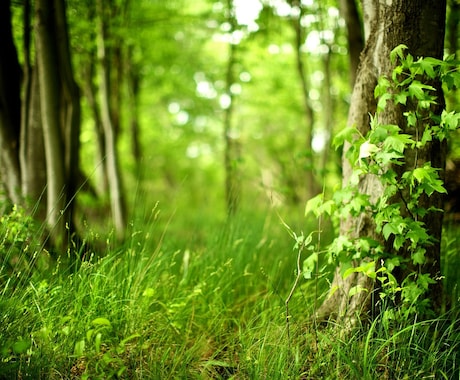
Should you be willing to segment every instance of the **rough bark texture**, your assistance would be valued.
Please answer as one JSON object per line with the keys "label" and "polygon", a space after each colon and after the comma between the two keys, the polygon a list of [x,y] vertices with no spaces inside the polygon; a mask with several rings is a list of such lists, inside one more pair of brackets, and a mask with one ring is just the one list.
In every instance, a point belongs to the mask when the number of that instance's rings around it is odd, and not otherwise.
{"label": "rough bark texture", "polygon": [[[369,131],[369,114],[374,114],[377,106],[373,93],[379,75],[390,75],[393,68],[389,56],[391,50],[400,44],[406,44],[409,48],[409,52],[416,57],[425,56],[442,57],[445,23],[445,1],[433,0],[397,0],[377,2],[371,0],[363,2],[366,43],[362,54],[352,97],[348,120],[348,125],[357,127],[363,136]],[[374,284],[370,279],[360,274],[354,274],[342,280],[339,267],[335,272],[332,288],[337,289],[323,304],[318,310],[316,317],[320,320],[335,319],[351,328],[358,320],[369,316],[374,292]],[[429,161],[435,167],[443,168],[445,160],[445,149],[438,143],[434,142],[421,151],[406,151],[406,170],[414,166],[417,153],[417,166]],[[349,218],[341,223],[340,233],[352,237],[368,237],[382,241],[381,237],[376,234],[374,222],[369,214],[358,218]],[[371,200],[378,198],[384,189],[376,176],[368,175],[363,177],[359,185],[360,191],[371,196]],[[415,131],[408,131],[400,108],[390,106],[380,116],[380,122],[386,124],[398,124],[407,133],[415,134]],[[427,254],[430,258],[425,271],[435,275],[439,274],[440,252],[439,244],[435,244]],[[441,235],[442,213],[431,213],[426,219],[427,226],[431,235],[439,239]],[[344,145],[343,176],[344,183],[348,182],[352,169],[345,155],[350,145]],[[441,206],[441,199],[437,196],[421,200],[425,205],[432,204],[437,207]],[[349,298],[348,291],[355,285],[360,285],[368,289]],[[399,198],[392,201],[404,205]],[[398,253],[404,255],[408,253],[402,251]],[[401,273],[400,280],[405,274]],[[442,95],[440,99],[442,107]],[[424,132],[419,130],[419,134]]]}

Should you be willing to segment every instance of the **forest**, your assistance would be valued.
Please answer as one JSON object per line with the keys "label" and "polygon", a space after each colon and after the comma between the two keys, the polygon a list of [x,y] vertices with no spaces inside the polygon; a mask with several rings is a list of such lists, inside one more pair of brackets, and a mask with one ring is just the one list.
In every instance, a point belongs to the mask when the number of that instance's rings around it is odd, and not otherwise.
{"label": "forest", "polygon": [[459,0],[167,0],[1,0],[0,13],[0,379],[460,379],[460,236],[460,139]]}

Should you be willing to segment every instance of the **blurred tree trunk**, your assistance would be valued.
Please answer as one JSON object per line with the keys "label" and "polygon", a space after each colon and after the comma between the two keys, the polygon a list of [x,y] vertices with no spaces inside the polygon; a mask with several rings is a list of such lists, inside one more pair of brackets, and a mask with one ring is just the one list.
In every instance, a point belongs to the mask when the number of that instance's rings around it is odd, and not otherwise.
{"label": "blurred tree trunk", "polygon": [[104,130],[106,157],[106,163],[108,179],[110,199],[112,215],[116,234],[119,239],[123,239],[126,225],[126,211],[124,201],[117,149],[117,136],[116,125],[113,123],[119,119],[113,120],[115,114],[111,106],[111,96],[112,92],[111,83],[110,65],[111,61],[107,49],[108,32],[107,21],[107,4],[102,0],[98,0],[96,4],[97,8],[97,14],[98,34],[97,38],[99,69],[99,89],[101,113],[101,119]]}
{"label": "blurred tree trunk", "polygon": [[130,46],[126,58],[126,68],[128,91],[128,99],[130,111],[129,113],[130,117],[130,124],[131,150],[137,169],[138,173],[142,154],[140,139],[139,114],[139,100],[140,90],[141,74],[138,65],[134,62],[133,55],[133,46]]}
{"label": "blurred tree trunk", "polygon": [[[239,205],[241,193],[240,175],[238,165],[240,158],[240,147],[238,139],[238,133],[233,124],[234,102],[234,96],[230,88],[234,84],[235,78],[234,69],[235,71],[237,44],[239,42],[231,40],[228,46],[228,53],[226,79],[226,93],[228,97],[228,104],[224,111],[224,130],[225,152],[224,160],[226,177],[225,189],[226,193],[226,197],[227,215],[233,215],[237,210]],[[232,40],[233,34],[237,27],[237,23],[234,12],[235,12],[233,5],[232,0],[227,0],[228,20],[231,26],[229,33]]]}
{"label": "blurred tree trunk", "polygon": [[308,200],[315,195],[319,189],[315,178],[314,167],[314,153],[312,148],[313,134],[313,129],[315,121],[314,111],[310,102],[309,89],[309,85],[306,71],[302,55],[302,47],[305,41],[305,34],[302,25],[302,18],[304,15],[302,4],[300,0],[291,0],[291,6],[297,10],[293,18],[293,26],[295,34],[295,43],[294,47],[296,55],[296,65],[301,85],[305,122],[305,164],[306,196]]}
{"label": "blurred tree trunk", "polygon": [[[105,135],[101,115],[100,107],[97,98],[98,92],[96,84],[97,78],[97,46],[91,45],[88,51],[88,56],[82,68],[83,90],[91,112],[94,123],[94,131],[96,136],[95,163],[95,191],[98,196],[103,196],[107,194],[109,188],[108,184],[105,139]],[[96,13],[95,4],[91,2],[88,5],[88,16],[89,22],[96,23]],[[96,40],[97,34],[93,29],[89,31],[91,41]]]}
{"label": "blurred tree trunk", "polygon": [[73,232],[72,213],[77,186],[78,174],[79,137],[80,115],[79,90],[74,81],[68,44],[69,40],[66,19],[64,0],[37,0],[35,4],[36,24],[36,52],[41,112],[46,160],[47,184],[47,221],[53,244],[59,247],[64,247],[67,243],[65,237],[67,232]]}
{"label": "blurred tree trunk", "polygon": [[11,21],[10,0],[4,0],[0,2],[0,50],[2,58],[0,60],[0,147],[1,151],[0,160],[0,170],[2,181],[9,199],[14,203],[21,203],[21,174],[19,156],[20,123],[21,111],[20,85],[21,81],[21,72],[16,49],[13,39]]}
{"label": "blurred tree trunk", "polygon": [[[366,135],[370,127],[369,114],[375,114],[376,102],[374,98],[374,89],[378,79],[382,74],[390,77],[393,68],[389,56],[391,50],[402,43],[408,45],[410,54],[417,56],[442,58],[445,26],[445,1],[431,0],[395,0],[385,3],[377,3],[372,0],[363,1],[366,43],[362,54],[349,110],[348,125],[357,127],[362,135]],[[330,288],[334,290],[317,311],[317,320],[335,319],[349,327],[356,325],[357,321],[370,316],[372,297],[378,298],[374,292],[374,284],[371,279],[359,273],[354,273],[345,279],[341,278],[341,268],[337,268]],[[425,150],[406,150],[405,155],[405,166],[400,170],[407,170],[415,161],[422,167],[424,162],[430,162],[434,167],[443,168],[445,161],[445,148],[438,142],[433,141]],[[425,272],[439,276],[441,226],[442,222],[442,212],[432,212],[427,215],[425,222],[431,236],[439,240],[427,253],[429,262]],[[376,233],[374,222],[370,214],[360,218],[349,218],[341,222],[340,233],[354,238],[367,237],[383,242],[381,236]],[[390,104],[379,117],[379,122],[383,124],[398,124],[407,133],[403,110]],[[380,196],[383,191],[381,183],[376,176],[366,175],[359,183],[360,192],[367,194],[374,200]],[[352,169],[345,155],[349,145],[344,146],[343,171],[344,184],[348,182]],[[423,207],[431,206],[441,207],[441,198],[434,196],[424,201]],[[361,291],[350,297],[349,290],[358,284],[368,291]],[[442,90],[437,99],[442,107]],[[393,199],[394,204],[403,204],[401,199]],[[439,288],[435,285],[431,292],[439,292]],[[397,253],[404,257],[408,252],[401,251]],[[440,90],[439,84],[434,84]]]}
{"label": "blurred tree trunk", "polygon": [[24,1],[23,26],[23,52],[24,62],[23,66],[22,97],[20,137],[20,159],[21,171],[22,193],[25,199],[25,205],[35,217],[40,220],[46,220],[46,209],[47,199],[45,190],[46,188],[46,167],[45,152],[41,119],[39,89],[37,73],[37,68],[32,66],[31,57],[31,7],[30,0]]}
{"label": "blurred tree trunk", "polygon": [[351,88],[354,85],[360,60],[360,55],[364,47],[364,41],[362,21],[361,21],[357,7],[356,0],[340,0],[340,11],[346,23],[349,54],[350,66],[350,78]]}
{"label": "blurred tree trunk", "polygon": [[459,29],[460,15],[460,2],[457,0],[448,0],[449,9],[447,21],[447,38],[448,44],[449,54],[457,54],[458,48]]}

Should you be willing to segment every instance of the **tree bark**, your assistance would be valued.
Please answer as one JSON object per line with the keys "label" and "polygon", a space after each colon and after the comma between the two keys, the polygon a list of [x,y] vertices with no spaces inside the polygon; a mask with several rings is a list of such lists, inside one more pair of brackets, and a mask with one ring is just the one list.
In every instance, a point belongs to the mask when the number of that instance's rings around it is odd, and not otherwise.
{"label": "tree bark", "polygon": [[62,215],[66,207],[65,165],[63,160],[64,154],[64,140],[61,132],[60,115],[59,111],[60,103],[59,76],[55,73],[59,67],[57,46],[56,48],[54,19],[56,10],[52,0],[37,0],[35,5],[36,19],[36,51],[42,120],[46,158],[47,180],[47,222],[53,242],[58,246],[62,246],[65,233],[65,220]]}
{"label": "tree bark", "polygon": [[[409,47],[409,51],[414,57],[427,56],[442,58],[445,24],[445,1],[431,0],[396,0],[378,3],[371,0],[363,1],[366,43],[362,54],[349,110],[348,125],[357,127],[360,133],[365,136],[370,128],[369,114],[375,114],[376,103],[373,93],[378,79],[382,74],[390,77],[393,69],[389,56],[392,49],[403,43]],[[344,280],[341,275],[341,268],[337,268],[334,274],[331,294],[318,310],[316,318],[321,321],[331,319],[335,319],[349,327],[355,326],[358,320],[370,317],[372,301],[375,296],[374,282],[369,278],[359,273],[354,273]],[[445,161],[445,148],[438,142],[434,142],[421,151],[407,150],[405,154],[406,170],[415,163],[419,166],[429,161],[435,167],[443,168]],[[349,218],[341,222],[340,233],[352,237],[369,237],[383,243],[383,239],[375,230],[375,224],[370,214],[357,218]],[[439,241],[430,250],[426,271],[434,276],[439,275],[440,251],[439,243],[441,235],[442,213],[434,212],[428,215],[425,221],[430,234]],[[373,202],[383,193],[382,183],[375,175],[366,175],[361,180],[359,186],[360,192],[369,195]],[[380,116],[379,123],[396,124],[409,133],[403,114],[402,108],[389,105]],[[345,144],[343,160],[343,182],[347,184],[353,168],[345,157],[350,144]],[[425,205],[429,204],[440,208],[440,197],[435,197],[424,200]],[[358,284],[366,289],[350,297],[349,290]],[[440,107],[442,107],[442,94],[439,83],[435,83],[438,90]],[[396,204],[402,199],[393,199]],[[399,281],[405,274],[400,273]],[[432,291],[440,291],[435,286]],[[408,253],[400,251],[401,256]],[[411,109],[409,104],[405,110]]]}

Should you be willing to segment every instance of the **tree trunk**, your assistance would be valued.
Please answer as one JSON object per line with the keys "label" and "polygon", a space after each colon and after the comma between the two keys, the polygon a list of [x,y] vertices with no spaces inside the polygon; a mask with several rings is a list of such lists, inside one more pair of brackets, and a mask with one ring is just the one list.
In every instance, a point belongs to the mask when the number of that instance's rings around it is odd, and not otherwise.
{"label": "tree trunk", "polygon": [[21,203],[21,177],[19,157],[20,120],[21,110],[20,89],[21,73],[16,50],[13,40],[11,25],[10,0],[0,1],[0,50],[2,57],[0,60],[0,148],[1,152],[0,159],[0,166],[1,176],[9,199],[14,203]]}
{"label": "tree trunk", "polygon": [[31,73],[24,77],[21,133],[20,154],[22,181],[22,193],[25,199],[27,207],[37,220],[46,220],[47,210],[46,206],[47,204],[46,185],[47,181],[46,170],[46,163],[43,130],[41,120],[40,99],[37,68],[31,68],[29,71],[26,67],[24,71]]}
{"label": "tree trunk", "polygon": [[42,125],[41,122],[40,101],[37,69],[33,67],[30,60],[31,54],[31,7],[30,0],[26,0],[24,4],[23,31],[23,49],[24,63],[23,68],[21,120],[20,149],[20,161],[21,171],[22,193],[25,199],[25,204],[36,219],[42,220],[46,220],[46,206],[47,202],[46,191],[46,164]]}
{"label": "tree trunk", "polygon": [[311,198],[318,192],[318,187],[315,179],[314,170],[312,143],[313,137],[313,128],[315,120],[314,116],[314,112],[310,102],[309,91],[309,85],[306,71],[302,56],[302,48],[305,39],[301,22],[304,14],[302,5],[299,0],[295,0],[291,3],[293,7],[297,8],[296,16],[294,16],[293,25],[295,33],[295,44],[294,48],[296,53],[296,66],[301,85],[305,124],[305,135],[306,179],[307,200]]}
{"label": "tree trunk", "polygon": [[69,44],[69,37],[64,0],[54,0],[56,10],[55,21],[55,27],[57,38],[57,48],[59,67],[60,91],[61,91],[60,104],[60,119],[61,131],[64,142],[64,177],[66,188],[66,209],[67,221],[71,233],[73,232],[74,224],[71,220],[76,202],[76,194],[78,190],[79,182],[79,178],[80,124],[81,113],[80,106],[80,90],[74,79]]}
{"label": "tree trunk", "polygon": [[[372,0],[363,1],[366,42],[361,58],[352,97],[348,120],[348,126],[356,126],[364,137],[370,129],[369,114],[375,114],[376,102],[374,98],[374,89],[378,79],[382,74],[390,77],[393,67],[390,61],[390,50],[403,43],[409,47],[409,52],[414,56],[442,58],[445,23],[445,1],[431,0],[396,0],[376,3]],[[374,291],[374,282],[369,278],[359,273],[354,273],[344,280],[341,275],[341,268],[337,268],[334,275],[331,294],[317,311],[318,320],[327,320],[333,318],[349,327],[354,326],[359,319],[370,317],[372,298],[376,297]],[[382,238],[375,230],[375,224],[370,214],[357,218],[349,218],[341,223],[340,234],[352,237],[367,237],[383,242]],[[435,167],[443,168],[445,157],[444,148],[438,143],[434,142],[425,149],[416,151],[410,150],[405,152],[405,162],[408,167],[400,170],[406,170],[416,162],[418,166],[428,161]],[[382,183],[375,175],[367,175],[360,181],[359,188],[360,192],[369,195],[373,202],[383,193]],[[379,122],[385,124],[398,124],[407,133],[408,131],[402,109],[391,105],[380,115]],[[427,216],[425,222],[430,234],[440,242],[442,218],[442,213],[434,212]],[[426,271],[434,275],[439,275],[440,248],[438,243],[431,247]],[[343,166],[343,178],[344,184],[348,183],[352,170],[351,166],[345,156],[350,147],[347,143],[344,147]],[[440,208],[440,197],[433,197],[423,201]],[[349,296],[350,289],[358,285],[368,290]],[[394,203],[399,203],[400,199],[393,199]],[[404,256],[407,252],[397,252]],[[401,272],[399,280],[405,275]],[[442,96],[438,101],[442,104]],[[409,104],[405,110],[411,109]],[[440,89],[439,83],[435,86]]]}
{"label": "tree trunk", "polygon": [[[235,81],[234,74],[236,59],[237,44],[236,41],[230,41],[228,49],[229,54],[227,62],[226,83],[226,93],[228,96],[229,102],[224,111],[224,119],[225,163],[226,185],[225,183],[227,214],[232,216],[237,210],[239,205],[241,193],[238,163],[240,157],[238,137],[233,125],[234,100],[234,96],[230,88]],[[231,29],[229,32],[231,36],[236,29],[236,21],[232,1],[228,0],[227,4]]]}
{"label": "tree trunk", "polygon": [[141,143],[140,142],[139,111],[139,101],[140,89],[141,75],[139,67],[133,60],[133,47],[130,45],[127,56],[127,70],[128,97],[130,112],[130,125],[131,147],[131,151],[136,164],[137,170],[139,173],[139,168],[142,155]]}
{"label": "tree trunk", "polygon": [[54,22],[56,10],[52,0],[37,0],[35,5],[36,17],[36,51],[42,120],[46,158],[47,180],[47,222],[53,242],[58,246],[62,247],[65,231],[65,220],[62,215],[66,207],[65,165],[63,160],[64,154],[64,140],[61,133],[60,114],[60,101],[59,76],[55,74],[59,67],[58,54],[55,38],[56,32]]}
{"label": "tree trunk", "polygon": [[364,39],[362,29],[362,24],[356,4],[356,0],[340,0],[340,11],[346,23],[350,65],[350,81],[352,88],[355,82],[361,53],[364,46]]}
{"label": "tree trunk", "polygon": [[98,26],[98,35],[97,40],[100,77],[100,102],[102,123],[104,130],[108,180],[112,215],[116,234],[119,239],[123,239],[126,226],[126,216],[118,158],[116,146],[116,133],[112,118],[112,113],[110,107],[110,86],[109,57],[107,56],[106,43],[107,33],[104,18],[104,7],[103,0],[97,0]]}

